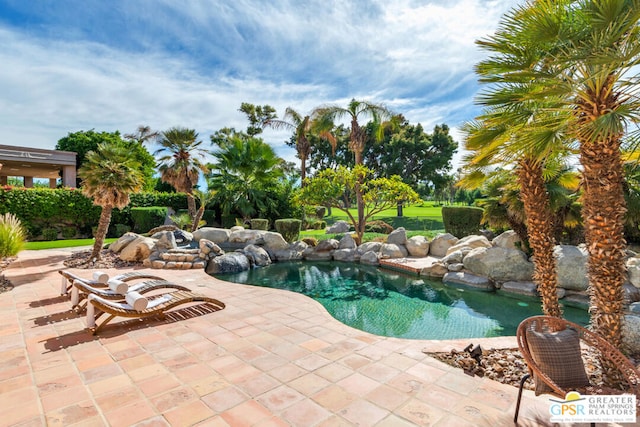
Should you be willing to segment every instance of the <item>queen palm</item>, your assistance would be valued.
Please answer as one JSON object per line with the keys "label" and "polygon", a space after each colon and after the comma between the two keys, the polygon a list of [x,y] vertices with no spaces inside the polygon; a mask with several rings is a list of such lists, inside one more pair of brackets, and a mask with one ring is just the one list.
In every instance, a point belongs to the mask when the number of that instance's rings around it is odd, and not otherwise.
{"label": "queen palm", "polygon": [[[356,166],[363,165],[363,153],[367,139],[367,134],[364,128],[360,126],[359,120],[366,117],[371,118],[376,137],[381,140],[384,129],[383,122],[393,117],[392,112],[382,105],[369,102],[352,99],[346,107],[334,106],[328,106],[317,108],[317,119],[320,124],[320,129],[326,130],[328,125],[330,126],[337,121],[346,118],[350,121],[351,128],[349,134],[349,148],[354,154]],[[364,204],[363,195],[361,190],[362,182],[358,182],[354,189],[356,197],[357,205],[358,220],[356,231],[357,236],[361,239],[364,233],[365,228],[364,217]]]}
{"label": "queen palm", "polygon": [[[588,274],[590,285],[592,327],[616,346],[621,345],[625,241],[623,233],[625,206],[623,194],[623,176],[620,150],[626,130],[640,121],[640,100],[637,95],[637,67],[640,62],[640,0],[539,0],[527,4],[507,18],[503,33],[518,40],[517,44],[504,47],[510,51],[530,46],[547,53],[537,59],[538,67],[530,67],[522,77],[538,83],[537,88],[526,95],[532,102],[541,102],[540,108],[567,113],[565,124],[568,134],[578,141],[584,193],[582,199],[586,241],[589,254]],[[506,52],[501,52],[494,62],[501,62],[507,68],[522,70],[518,64],[514,65]],[[561,105],[543,105],[550,96],[562,101]]]}
{"label": "queen palm", "polygon": [[301,173],[301,186],[304,187],[306,176],[306,163],[308,158],[311,153],[312,145],[310,139],[310,134],[315,134],[322,139],[327,140],[333,147],[335,143],[335,138],[329,129],[321,129],[318,123],[315,119],[317,118],[317,109],[309,115],[303,115],[289,107],[285,111],[284,119],[269,119],[263,125],[276,129],[285,128],[293,131],[296,149],[299,158],[301,163],[300,167]]}
{"label": "queen palm", "polygon": [[162,156],[157,160],[162,181],[172,185],[177,191],[186,193],[189,213],[192,220],[196,217],[196,207],[193,195],[193,188],[198,183],[200,172],[206,173],[207,169],[203,159],[208,151],[200,147],[203,142],[198,140],[198,133],[192,129],[174,127],[161,133],[158,142],[161,147],[153,154]]}
{"label": "queen palm", "polygon": [[129,204],[129,195],[140,190],[143,184],[144,178],[140,170],[140,165],[129,156],[129,151],[121,145],[112,143],[100,143],[95,151],[89,151],[86,155],[83,165],[77,173],[82,180],[82,193],[86,196],[92,198],[95,205],[103,207],[95,235],[95,240],[91,256],[91,260],[100,260],[100,254],[109,225],[113,208],[122,208]]}

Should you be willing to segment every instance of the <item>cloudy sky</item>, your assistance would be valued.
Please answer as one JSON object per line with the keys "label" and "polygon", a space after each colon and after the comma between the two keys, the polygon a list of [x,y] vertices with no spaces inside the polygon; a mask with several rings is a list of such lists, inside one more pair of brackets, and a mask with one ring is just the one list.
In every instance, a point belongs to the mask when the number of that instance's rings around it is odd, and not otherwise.
{"label": "cloudy sky", "polygon": [[[346,105],[352,97],[382,103],[431,132],[435,124],[448,123],[459,141],[456,128],[479,113],[472,100],[479,89],[472,66],[486,55],[475,46],[474,41],[493,32],[502,14],[518,3],[514,0],[274,0],[74,0],[44,1],[0,0],[0,143],[52,149],[62,136],[81,130],[133,132],[141,123],[161,131],[173,126],[193,127],[207,143],[210,134],[223,127],[246,128],[246,118],[237,110],[242,102],[273,105],[281,116],[287,106],[305,113],[322,104]],[[284,145],[287,132],[266,130],[263,136],[281,156],[293,161],[295,153]]]}

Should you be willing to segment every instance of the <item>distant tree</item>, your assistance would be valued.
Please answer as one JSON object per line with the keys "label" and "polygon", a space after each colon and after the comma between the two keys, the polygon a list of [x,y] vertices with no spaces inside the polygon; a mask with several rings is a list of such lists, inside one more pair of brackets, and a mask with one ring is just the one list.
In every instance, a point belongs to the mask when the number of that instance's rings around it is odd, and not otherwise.
{"label": "distant tree", "polygon": [[358,240],[362,242],[364,231],[357,226],[361,219],[350,212],[344,200],[355,193],[357,185],[361,190],[364,209],[364,214],[362,219],[365,223],[376,214],[402,203],[416,203],[420,198],[411,187],[403,182],[397,175],[389,178],[372,178],[372,171],[363,166],[359,165],[351,169],[341,166],[335,170],[329,169],[322,171],[312,178],[307,180],[307,185],[297,192],[295,200],[302,205],[317,205],[328,206],[344,211],[356,230]]}
{"label": "distant tree", "polygon": [[90,260],[100,260],[100,254],[111,219],[112,208],[123,208],[129,204],[129,195],[138,191],[142,188],[143,178],[139,164],[121,144],[115,143],[100,143],[95,151],[90,151],[85,154],[85,161],[78,174],[82,180],[82,193],[86,196],[93,199],[93,204],[103,207],[95,235],[95,240]]}
{"label": "distant tree", "polygon": [[179,192],[184,192],[187,196],[188,209],[190,217],[194,220],[196,213],[196,208],[192,190],[197,184],[201,172],[206,173],[207,168],[204,162],[204,158],[208,151],[200,147],[203,142],[198,140],[198,134],[195,130],[179,127],[174,127],[162,133],[158,140],[160,147],[154,154],[160,156],[158,163],[162,181],[169,183]]}
{"label": "distant tree", "polygon": [[[112,132],[97,132],[92,129],[88,131],[81,131],[70,133],[65,137],[61,138],[56,145],[55,150],[76,152],[76,169],[80,169],[84,163],[85,155],[90,151],[95,151],[100,143],[113,143],[121,145],[138,163],[144,178],[144,182],[143,186],[145,190],[152,190],[154,184],[153,175],[155,172],[155,160],[146,148],[134,141],[122,139],[118,131]],[[79,188],[82,185],[78,176],[76,184]]]}
{"label": "distant tree", "polygon": [[135,133],[125,134],[124,137],[126,140],[130,140],[138,142],[141,145],[155,140],[160,136],[160,132],[152,130],[150,126],[140,125]]}
{"label": "distant tree", "polygon": [[277,118],[276,111],[272,106],[268,105],[261,106],[243,102],[238,111],[243,112],[247,117],[249,121],[249,125],[247,128],[247,134],[251,137],[259,134],[263,132],[264,124],[270,120]]}

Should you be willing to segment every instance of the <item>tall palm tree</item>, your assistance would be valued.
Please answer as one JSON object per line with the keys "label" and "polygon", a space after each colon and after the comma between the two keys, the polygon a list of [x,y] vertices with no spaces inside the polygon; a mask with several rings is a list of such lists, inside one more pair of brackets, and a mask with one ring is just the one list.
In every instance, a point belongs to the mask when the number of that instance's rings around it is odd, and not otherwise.
{"label": "tall palm tree", "polygon": [[193,195],[193,188],[198,183],[200,172],[207,173],[207,168],[204,162],[207,150],[200,148],[202,141],[198,140],[198,133],[192,129],[174,127],[162,132],[158,140],[161,147],[153,154],[162,156],[157,160],[162,181],[172,185],[178,192],[184,192],[187,196],[188,209],[190,217],[194,220],[196,213],[196,207]]}
{"label": "tall palm tree", "polygon": [[296,150],[301,163],[300,167],[301,173],[301,186],[304,187],[306,176],[306,163],[312,149],[312,145],[310,139],[310,135],[314,134],[330,143],[335,148],[335,138],[329,129],[321,129],[316,119],[318,110],[314,110],[311,114],[303,116],[292,108],[288,107],[285,111],[283,119],[272,118],[264,122],[264,126],[268,126],[277,129],[285,128],[293,131],[294,135]]}
{"label": "tall palm tree", "polygon": [[[366,117],[371,117],[376,138],[381,139],[383,135],[384,129],[383,123],[393,117],[393,113],[383,105],[374,103],[368,101],[352,99],[346,107],[334,106],[328,106],[317,108],[318,122],[321,124],[320,129],[326,130],[328,126],[330,126],[337,121],[345,118],[349,120],[351,127],[349,135],[349,148],[354,154],[356,166],[363,165],[363,153],[367,139],[367,135],[364,128],[361,127],[359,120]],[[357,236],[361,241],[365,228],[364,202],[361,187],[363,183],[360,179],[354,188],[356,197],[357,205],[358,221],[356,229]]]}
{"label": "tall palm tree", "polygon": [[[627,128],[640,124],[640,99],[637,95],[638,69],[640,62],[640,0],[538,0],[529,2],[512,14],[515,18],[505,28],[505,33],[516,36],[521,42],[507,48],[512,50],[532,46],[547,53],[537,59],[537,66],[529,68],[521,77],[537,83],[536,90],[524,95],[533,102],[539,102],[549,114],[560,111],[566,114],[565,124],[568,134],[578,142],[583,184],[583,214],[587,247],[589,254],[590,309],[592,328],[618,347],[622,341],[624,262],[625,239],[623,233],[625,210],[621,149]],[[551,97],[560,100],[561,104],[545,105],[543,101]]]}
{"label": "tall palm tree", "polygon": [[216,195],[215,191],[206,191],[195,190],[194,194],[200,204],[192,223],[192,232],[197,230],[203,217],[205,211],[206,205],[212,201]]}
{"label": "tall palm tree", "polygon": [[92,198],[95,205],[103,207],[95,236],[95,240],[91,256],[91,260],[98,260],[110,222],[113,208],[122,208],[129,204],[129,194],[139,191],[143,184],[144,178],[140,170],[140,165],[130,157],[128,150],[119,144],[109,143],[100,143],[95,151],[89,151],[86,155],[84,164],[77,173],[82,180],[82,193],[88,197]]}

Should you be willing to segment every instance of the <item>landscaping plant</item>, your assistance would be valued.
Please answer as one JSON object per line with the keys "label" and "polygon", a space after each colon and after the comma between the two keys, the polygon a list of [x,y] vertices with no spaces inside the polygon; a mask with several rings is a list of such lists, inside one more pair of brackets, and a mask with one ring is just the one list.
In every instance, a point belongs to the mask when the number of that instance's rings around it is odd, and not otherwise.
{"label": "landscaping plant", "polygon": [[26,232],[18,218],[12,214],[8,213],[0,216],[0,258],[15,256],[23,247],[26,237]]}

